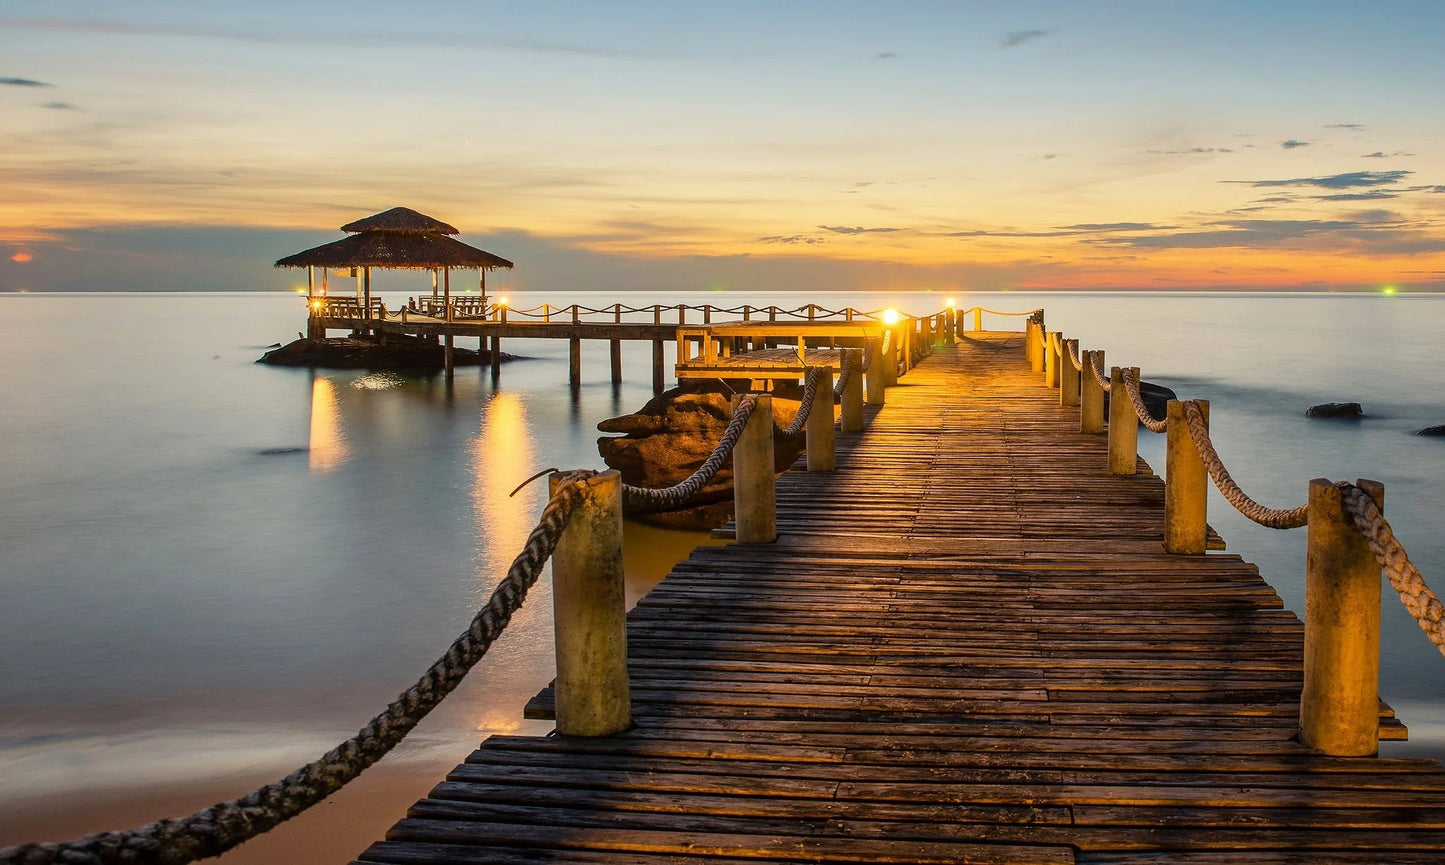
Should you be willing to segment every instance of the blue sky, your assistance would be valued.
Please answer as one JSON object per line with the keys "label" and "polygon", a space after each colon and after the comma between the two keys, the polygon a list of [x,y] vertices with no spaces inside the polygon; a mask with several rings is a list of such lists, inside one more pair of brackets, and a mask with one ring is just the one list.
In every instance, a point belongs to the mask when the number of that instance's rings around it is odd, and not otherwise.
{"label": "blue sky", "polygon": [[460,226],[465,239],[519,262],[509,279],[532,290],[576,288],[563,259],[660,289],[704,287],[724,271],[754,289],[821,287],[850,272],[860,287],[1273,287],[1445,283],[1445,116],[1436,105],[1445,87],[1445,3],[822,3],[638,4],[413,2],[409,4],[10,1],[0,10],[0,290],[169,286],[176,259],[225,261],[214,287],[271,288],[295,278],[269,272],[269,261],[333,236],[340,223],[399,204]]}

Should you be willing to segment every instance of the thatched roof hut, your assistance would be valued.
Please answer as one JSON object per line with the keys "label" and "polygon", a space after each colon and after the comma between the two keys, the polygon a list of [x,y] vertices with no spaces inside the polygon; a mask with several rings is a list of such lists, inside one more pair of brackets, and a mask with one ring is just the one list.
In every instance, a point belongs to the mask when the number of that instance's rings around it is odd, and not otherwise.
{"label": "thatched roof hut", "polygon": [[458,233],[456,227],[406,207],[396,207],[344,225],[339,229],[352,235],[275,261],[277,268],[308,268],[308,286],[314,295],[314,267],[323,268],[323,295],[325,291],[326,269],[362,269],[358,275],[358,294],[363,296],[366,307],[370,307],[370,268],[430,270],[433,274],[433,297],[437,294],[439,273],[445,299],[450,297],[450,271],[454,269],[477,269],[483,302],[485,302],[485,271],[499,268],[513,268],[513,262],[449,237]]}

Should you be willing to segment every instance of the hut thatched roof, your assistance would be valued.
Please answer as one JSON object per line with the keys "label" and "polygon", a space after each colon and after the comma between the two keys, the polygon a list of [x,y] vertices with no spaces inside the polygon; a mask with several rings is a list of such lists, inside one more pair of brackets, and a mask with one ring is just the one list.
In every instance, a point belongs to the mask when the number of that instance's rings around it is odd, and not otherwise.
{"label": "hut thatched roof", "polygon": [[456,228],[446,223],[406,207],[396,207],[341,226],[340,231],[351,233],[374,231],[455,235],[459,233]]}
{"label": "hut thatched roof", "polygon": [[367,230],[360,233],[283,258],[274,263],[276,267],[369,267],[399,269],[474,268],[484,269],[513,268],[512,262],[441,234],[386,230]]}

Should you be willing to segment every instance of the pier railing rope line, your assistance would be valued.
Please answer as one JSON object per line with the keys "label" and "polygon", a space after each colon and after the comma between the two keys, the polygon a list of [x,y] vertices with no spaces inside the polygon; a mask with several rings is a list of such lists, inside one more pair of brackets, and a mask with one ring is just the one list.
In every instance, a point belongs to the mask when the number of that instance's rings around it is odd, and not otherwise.
{"label": "pier railing rope line", "polygon": [[585,479],[596,472],[580,471],[568,473],[509,569],[467,628],[418,680],[356,734],[316,760],[284,778],[237,799],[217,804],[188,816],[157,821],[129,831],[99,833],[64,842],[27,843],[0,849],[2,865],[111,865],[177,865],[216,856],[268,830],[327,798],[391,750],[445,697],[451,693],[500,636],[553,553],[570,516],[585,499]]}
{"label": "pier railing rope line", "polygon": [[[1353,524],[1368,544],[1374,557],[1403,604],[1433,645],[1445,656],[1445,606],[1430,588],[1395,535],[1388,521],[1370,496],[1356,485],[1342,481],[1336,483]],[[1214,447],[1203,412],[1197,400],[1181,401],[1181,407],[1194,447],[1214,484],[1226,501],[1245,517],[1262,526],[1284,530],[1308,526],[1308,504],[1282,509],[1268,508],[1253,499],[1233,479]],[[1131,368],[1122,368],[1121,377],[1138,420],[1152,432],[1163,433],[1167,430],[1168,420],[1154,420],[1141,399],[1138,377]],[[1096,364],[1090,363],[1093,374],[1102,378]]]}
{"label": "pier railing rope line", "polygon": [[804,388],[799,409],[792,423],[786,428],[775,428],[775,435],[785,440],[793,440],[803,434],[816,396],[819,382],[823,372],[823,367],[809,367],[805,375]]}
{"label": "pier railing rope line", "polygon": [[624,508],[634,511],[648,511],[675,508],[688,501],[712,479],[731,455],[757,403],[757,395],[745,394],[740,398],[727,427],[713,451],[690,476],[677,484],[664,488],[651,488],[622,484]]}
{"label": "pier railing rope line", "polygon": [[1357,486],[1340,481],[1343,503],[1355,526],[1367,541],[1376,560],[1381,566],[1391,586],[1429,640],[1445,656],[1445,606],[1425,582],[1422,575],[1394,534],[1391,527],[1371,497]]}
{"label": "pier railing rope line", "polygon": [[1208,432],[1207,424],[1197,402],[1190,400],[1182,403],[1184,414],[1192,439],[1204,465],[1222,496],[1245,517],[1263,526],[1279,529],[1299,528],[1307,525],[1308,504],[1288,509],[1273,509],[1265,507],[1246,494],[1233,479],[1217,453]]}
{"label": "pier railing rope line", "polygon": [[1090,356],[1090,360],[1088,367],[1095,380],[1104,393],[1109,393],[1111,390],[1111,381],[1103,372],[1100,367],[1099,354],[1096,352]]}

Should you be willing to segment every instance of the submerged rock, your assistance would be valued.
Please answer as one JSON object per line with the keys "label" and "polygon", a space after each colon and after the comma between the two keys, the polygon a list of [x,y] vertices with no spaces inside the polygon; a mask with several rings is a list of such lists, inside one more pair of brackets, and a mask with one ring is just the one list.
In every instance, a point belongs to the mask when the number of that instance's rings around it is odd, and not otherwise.
{"label": "submerged rock", "polygon": [[[419,338],[388,334],[385,344],[376,339],[351,337],[322,339],[301,338],[265,353],[257,362],[273,365],[341,369],[403,370],[442,370],[445,365],[443,345]],[[491,363],[490,352],[482,352],[458,347],[453,349],[454,366],[473,366]],[[515,358],[503,351],[498,358],[502,363]]]}
{"label": "submerged rock", "polygon": [[[653,488],[669,487],[689,477],[712,453],[729,423],[731,390],[717,380],[689,381],[652,399],[635,413],[605,420],[598,424],[599,431],[625,434],[619,437],[599,437],[598,450],[607,466],[619,471],[625,484]],[[722,525],[732,514],[732,472],[730,460],[686,507],[671,511],[628,515],[640,521],[665,527],[705,530]],[[780,386],[773,394],[774,425],[786,428],[796,416],[802,389]],[[774,436],[774,469],[780,473],[796,460],[804,446],[804,437],[786,440]]]}
{"label": "submerged rock", "polygon": [[1332,419],[1356,419],[1365,416],[1360,403],[1353,402],[1327,403],[1314,405],[1307,409],[1306,416],[1311,418]]}
{"label": "submerged rock", "polygon": [[1418,430],[1415,434],[1420,436],[1435,437],[1445,437],[1445,425],[1435,425]]}

